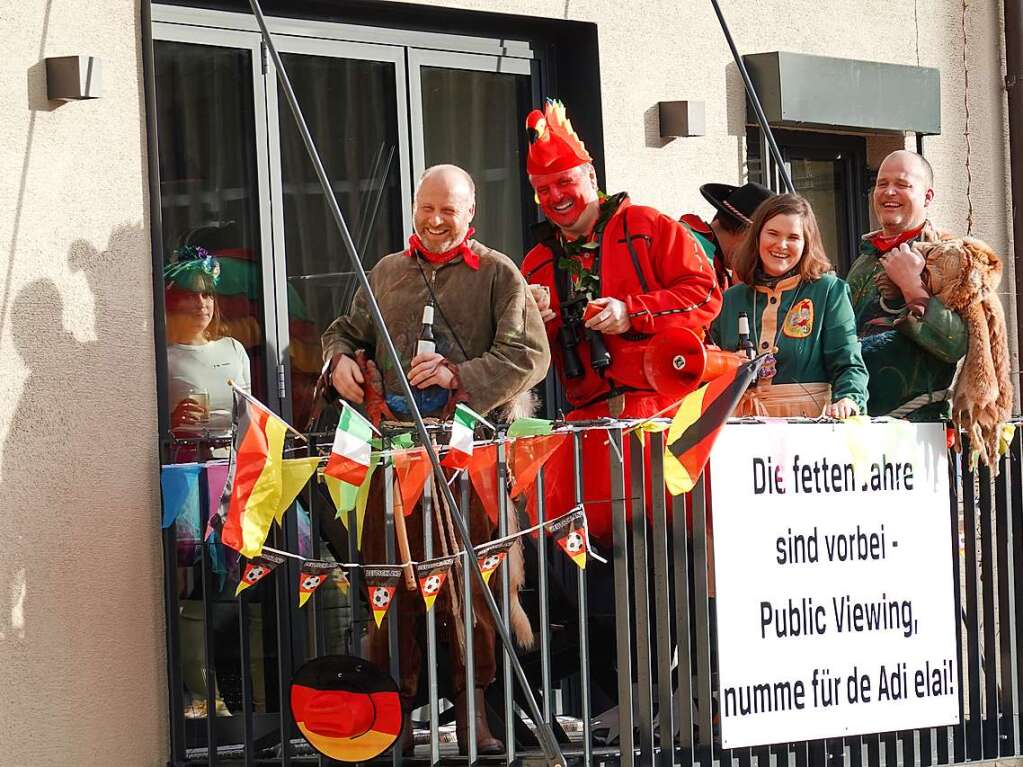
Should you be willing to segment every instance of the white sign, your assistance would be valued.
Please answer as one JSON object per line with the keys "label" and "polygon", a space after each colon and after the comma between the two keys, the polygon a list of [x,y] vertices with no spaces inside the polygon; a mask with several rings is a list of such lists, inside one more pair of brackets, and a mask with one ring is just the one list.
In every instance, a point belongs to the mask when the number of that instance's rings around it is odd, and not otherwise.
{"label": "white sign", "polygon": [[956,628],[945,429],[941,424],[858,421],[846,424],[732,423],[724,427],[710,455],[722,744],[726,748],[946,725],[958,722]]}

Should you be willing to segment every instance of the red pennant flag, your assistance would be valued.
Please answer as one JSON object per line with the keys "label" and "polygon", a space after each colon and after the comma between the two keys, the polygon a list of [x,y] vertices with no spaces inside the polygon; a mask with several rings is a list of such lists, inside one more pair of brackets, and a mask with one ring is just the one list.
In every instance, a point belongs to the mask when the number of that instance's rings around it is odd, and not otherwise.
{"label": "red pennant flag", "polygon": [[420,589],[427,611],[431,609],[445,582],[449,572],[455,561],[454,555],[418,563],[416,567],[416,574]]}
{"label": "red pennant flag", "polygon": [[335,562],[312,560],[302,562],[299,578],[299,606],[303,607],[309,598],[329,576],[336,566]]}
{"label": "red pennant flag", "polygon": [[284,563],[285,557],[265,551],[261,555],[246,562],[245,567],[236,589],[236,596],[246,589],[254,585],[267,576],[277,567]]}
{"label": "red pennant flag", "polygon": [[499,515],[498,500],[499,486],[497,472],[497,444],[490,444],[475,449],[467,467],[471,481],[477,495],[480,499],[492,524],[497,525]]}
{"label": "red pennant flag", "polygon": [[475,552],[484,580],[489,584],[490,577],[506,558],[509,549],[514,542],[513,540],[507,540],[502,542],[476,547]]}
{"label": "red pennant flag", "polygon": [[374,619],[379,629],[392,601],[398,585],[402,577],[402,569],[394,567],[374,566],[366,566],[363,570],[368,596]]}
{"label": "red pennant flag", "polygon": [[406,517],[412,513],[421,498],[425,484],[429,477],[432,470],[432,466],[424,448],[415,449],[399,452],[393,455],[395,471],[395,480],[398,490],[396,494],[396,504],[400,504]]}
{"label": "red pennant flag", "polygon": [[514,479],[511,491],[512,498],[516,498],[530,489],[535,481],[540,470],[553,453],[560,447],[569,436],[568,434],[553,434],[548,435],[519,438],[512,442],[510,448],[510,467]]}

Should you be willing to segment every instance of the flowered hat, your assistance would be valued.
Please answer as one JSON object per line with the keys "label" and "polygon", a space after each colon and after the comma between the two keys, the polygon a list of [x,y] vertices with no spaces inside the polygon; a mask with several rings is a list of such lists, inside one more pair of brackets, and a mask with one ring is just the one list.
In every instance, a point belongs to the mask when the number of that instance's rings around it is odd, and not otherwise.
{"label": "flowered hat", "polygon": [[195,292],[207,292],[215,289],[219,280],[221,268],[218,259],[213,256],[202,246],[184,245],[174,250],[174,260],[164,267],[164,279],[167,286]]}

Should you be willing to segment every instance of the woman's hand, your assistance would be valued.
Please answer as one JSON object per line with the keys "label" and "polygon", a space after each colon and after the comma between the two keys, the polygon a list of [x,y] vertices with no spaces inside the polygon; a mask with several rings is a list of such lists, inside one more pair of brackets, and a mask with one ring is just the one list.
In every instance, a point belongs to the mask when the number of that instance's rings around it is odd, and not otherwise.
{"label": "woman's hand", "polygon": [[186,398],[181,401],[173,410],[170,417],[171,425],[171,429],[177,429],[183,427],[196,425],[205,422],[207,418],[207,412],[199,403],[192,399]]}
{"label": "woman's hand", "polygon": [[824,416],[840,420],[842,420],[859,414],[859,409],[856,403],[849,398],[843,398],[828,405],[824,410]]}

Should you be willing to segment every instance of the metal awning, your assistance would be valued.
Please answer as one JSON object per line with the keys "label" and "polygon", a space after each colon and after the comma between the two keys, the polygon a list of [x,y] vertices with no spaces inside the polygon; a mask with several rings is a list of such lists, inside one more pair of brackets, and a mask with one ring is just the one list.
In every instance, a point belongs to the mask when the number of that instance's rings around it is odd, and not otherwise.
{"label": "metal awning", "polygon": [[810,127],[871,132],[915,132],[923,134],[940,134],[941,128],[939,69],[775,51],[743,56],[770,125],[782,127]]}

